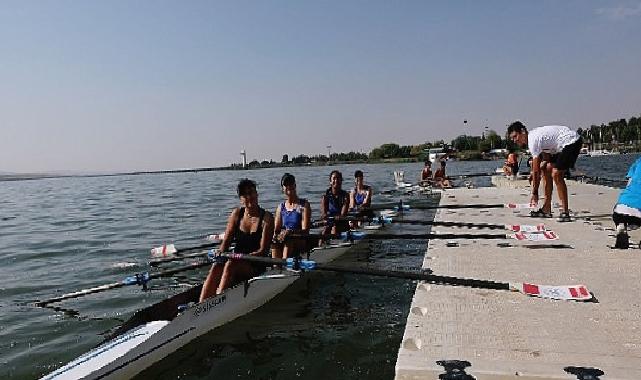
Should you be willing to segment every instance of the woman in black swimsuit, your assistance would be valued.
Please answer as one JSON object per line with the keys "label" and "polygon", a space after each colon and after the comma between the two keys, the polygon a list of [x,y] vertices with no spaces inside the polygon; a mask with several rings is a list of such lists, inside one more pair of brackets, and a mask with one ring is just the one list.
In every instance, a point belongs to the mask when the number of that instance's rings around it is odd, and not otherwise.
{"label": "woman in black swimsuit", "polygon": [[[231,243],[235,243],[234,252],[259,256],[269,256],[270,246],[274,228],[274,222],[272,214],[261,208],[258,204],[258,195],[255,182],[244,178],[239,182],[237,190],[241,205],[241,207],[233,209],[228,219],[224,238],[219,249],[222,253],[230,249]],[[252,277],[259,273],[262,269],[246,261],[240,260],[229,260],[224,264],[213,264],[203,286],[200,298],[201,302],[215,294],[221,294],[223,290],[230,287],[239,282]]]}

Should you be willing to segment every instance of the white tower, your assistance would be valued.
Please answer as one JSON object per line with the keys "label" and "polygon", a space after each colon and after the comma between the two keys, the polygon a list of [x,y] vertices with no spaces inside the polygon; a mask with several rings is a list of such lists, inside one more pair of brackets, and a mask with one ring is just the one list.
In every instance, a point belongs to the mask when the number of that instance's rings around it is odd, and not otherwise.
{"label": "white tower", "polygon": [[243,158],[242,165],[243,163],[243,169],[246,169],[247,167],[246,151],[244,150],[245,149],[241,150],[240,154]]}

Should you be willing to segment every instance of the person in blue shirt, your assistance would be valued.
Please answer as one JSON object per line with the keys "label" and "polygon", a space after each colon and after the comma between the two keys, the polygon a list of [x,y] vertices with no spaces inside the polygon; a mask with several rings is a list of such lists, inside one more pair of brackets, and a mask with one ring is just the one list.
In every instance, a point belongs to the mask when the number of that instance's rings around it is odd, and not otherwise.
{"label": "person in blue shirt", "polygon": [[355,211],[361,211],[366,209],[371,206],[372,193],[372,187],[364,184],[364,173],[360,170],[356,170],[354,175],[355,179],[355,185],[354,189],[350,193],[350,210]]}
{"label": "person in blue shirt", "polygon": [[627,249],[629,245],[629,237],[627,233],[628,225],[641,226],[641,156],[630,167],[626,176],[628,180],[627,186],[621,191],[616,205],[613,210],[613,221],[617,228],[615,248]]}
{"label": "person in blue shirt", "polygon": [[322,235],[335,234],[345,231],[349,228],[346,223],[342,222],[337,223],[336,219],[346,216],[348,211],[350,201],[348,193],[344,190],[342,188],[343,177],[341,172],[337,170],[333,170],[330,174],[329,187],[323,195],[321,199],[320,209],[321,213],[321,219],[327,222],[322,232]]}
{"label": "person in blue shirt", "polygon": [[286,237],[291,233],[304,234],[308,234],[311,224],[311,208],[309,203],[306,199],[300,198],[297,194],[295,177],[292,174],[286,173],[282,176],[281,183],[282,191],[286,198],[284,202],[280,203],[276,210],[275,215],[274,240],[276,242],[272,251],[272,257],[277,258],[288,258],[297,256],[310,248],[308,244],[309,240],[298,239],[293,239],[287,240]]}

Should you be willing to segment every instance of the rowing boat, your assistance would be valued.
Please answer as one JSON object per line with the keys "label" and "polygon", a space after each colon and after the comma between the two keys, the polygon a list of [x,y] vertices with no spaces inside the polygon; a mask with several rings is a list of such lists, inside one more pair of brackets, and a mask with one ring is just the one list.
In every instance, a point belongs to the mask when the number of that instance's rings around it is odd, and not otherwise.
{"label": "rowing boat", "polygon": [[[99,346],[44,377],[40,380],[85,379],[123,379],[130,378],[182,347],[197,337],[229,322],[258,308],[279,294],[301,277],[301,272],[287,269],[269,268],[263,274],[226,290],[223,294],[217,295],[198,303],[202,285],[197,286],[137,312]],[[327,263],[339,257],[357,243],[336,241],[331,244],[312,250],[309,257],[319,263]],[[378,225],[370,229],[376,230],[382,226]]]}

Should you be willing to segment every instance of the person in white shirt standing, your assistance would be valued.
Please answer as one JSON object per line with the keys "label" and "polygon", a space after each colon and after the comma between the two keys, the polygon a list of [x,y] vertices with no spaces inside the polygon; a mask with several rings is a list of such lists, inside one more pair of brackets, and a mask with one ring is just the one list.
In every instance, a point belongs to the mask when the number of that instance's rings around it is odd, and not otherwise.
{"label": "person in white shirt standing", "polygon": [[[547,178],[551,176],[556,186],[562,210],[558,219],[559,222],[570,222],[567,187],[564,178],[565,172],[574,166],[583,143],[581,137],[574,131],[564,126],[544,126],[534,129],[528,133],[527,128],[518,120],[509,126],[507,132],[510,139],[521,147],[528,147],[533,157],[532,167],[532,187],[531,204],[538,204],[539,197],[538,192],[541,179],[541,169],[552,173],[543,173]],[[547,185],[545,189],[545,198],[543,206],[530,214],[535,217],[551,217],[552,186]],[[544,152],[551,155],[550,163],[542,169],[540,168],[541,156]]]}

